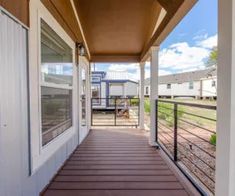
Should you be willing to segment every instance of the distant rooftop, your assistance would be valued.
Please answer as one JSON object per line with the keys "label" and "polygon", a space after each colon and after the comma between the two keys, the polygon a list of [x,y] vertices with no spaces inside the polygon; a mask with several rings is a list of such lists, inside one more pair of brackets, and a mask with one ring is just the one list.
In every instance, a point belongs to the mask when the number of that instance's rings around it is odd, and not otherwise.
{"label": "distant rooftop", "polygon": [[[164,84],[177,83],[181,83],[193,81],[198,81],[202,79],[202,78],[206,78],[214,76],[218,75],[217,74],[216,68],[210,68],[208,69],[196,71],[174,74],[162,76],[159,77],[159,84]],[[145,81],[145,85],[149,85],[150,83],[150,78],[147,78]]]}
{"label": "distant rooftop", "polygon": [[135,82],[137,81],[132,80],[129,76],[127,71],[113,71],[103,72],[97,71],[93,71],[92,74],[103,73],[105,73],[103,80],[127,80]]}

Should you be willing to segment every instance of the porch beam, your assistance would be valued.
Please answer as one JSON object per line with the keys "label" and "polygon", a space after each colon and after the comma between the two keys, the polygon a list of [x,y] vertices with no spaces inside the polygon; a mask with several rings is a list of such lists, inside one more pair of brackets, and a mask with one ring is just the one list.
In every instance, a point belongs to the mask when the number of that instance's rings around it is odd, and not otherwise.
{"label": "porch beam", "polygon": [[140,106],[140,114],[139,118],[141,119],[139,119],[140,125],[140,129],[145,129],[144,124],[145,124],[144,121],[144,100],[145,102],[144,97],[145,99],[144,95],[144,91],[145,75],[145,62],[141,62],[140,65],[140,83],[139,90]]}
{"label": "porch beam", "polygon": [[170,1],[166,0],[158,0],[159,4],[165,9],[166,9],[167,13],[166,15],[159,26],[156,30],[149,42],[146,43],[145,47],[144,47],[140,56],[140,61],[144,61],[145,58],[146,60],[146,55],[149,51],[152,46],[159,46],[165,39],[169,34],[184,17],[192,8],[196,3],[198,0],[171,0]]}
{"label": "porch beam", "polygon": [[219,53],[218,60],[218,67],[217,71],[218,77],[218,88],[217,115],[217,135],[216,158],[216,177],[215,196],[233,196],[235,192],[235,188],[234,184],[235,180],[235,116],[235,50],[235,0],[219,0],[219,18],[218,49]]}
{"label": "porch beam", "polygon": [[151,50],[151,54],[150,59],[151,57],[150,64],[150,109],[150,141],[149,141],[151,146],[157,146],[156,139],[157,135],[156,134],[156,109],[155,100],[158,99],[158,75],[159,57],[159,47],[152,47]]}
{"label": "porch beam", "polygon": [[93,62],[102,62],[100,63],[109,62],[123,62],[128,63],[126,62],[133,63],[138,63],[140,60],[139,55],[130,55],[132,54],[128,55],[118,54],[114,55],[106,54],[92,54],[91,57],[90,61]]}

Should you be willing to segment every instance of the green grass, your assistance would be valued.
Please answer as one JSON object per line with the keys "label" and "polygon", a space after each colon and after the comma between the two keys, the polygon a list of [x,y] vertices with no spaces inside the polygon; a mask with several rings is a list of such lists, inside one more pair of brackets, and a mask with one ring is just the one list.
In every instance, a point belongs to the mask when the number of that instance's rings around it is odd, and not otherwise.
{"label": "green grass", "polygon": [[[208,118],[216,120],[216,111],[214,110],[205,109],[180,105],[178,105],[178,117],[181,118],[181,117],[184,119],[200,126],[202,126],[211,130],[214,131],[216,130],[216,122],[195,116],[183,113],[185,112],[189,113]],[[173,104],[159,102],[159,118],[165,120],[169,122],[169,126],[174,126],[172,125],[173,121]],[[175,100],[170,100],[168,101],[173,101],[187,103],[192,103],[206,105],[216,105],[216,101],[205,100],[185,99],[173,99]],[[150,114],[150,106],[149,99],[145,99],[145,110],[146,114]],[[162,108],[166,107],[170,109]]]}
{"label": "green grass", "polygon": [[210,143],[215,146],[216,146],[216,134],[212,134],[210,138]]}

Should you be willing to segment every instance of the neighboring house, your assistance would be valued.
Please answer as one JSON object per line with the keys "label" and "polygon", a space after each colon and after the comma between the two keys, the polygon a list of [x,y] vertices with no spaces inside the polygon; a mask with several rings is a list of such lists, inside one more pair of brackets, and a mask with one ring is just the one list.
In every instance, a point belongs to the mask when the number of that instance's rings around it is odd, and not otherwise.
{"label": "neighboring house", "polygon": [[[215,98],[216,100],[217,92],[217,87],[216,89],[217,84],[216,69],[214,68],[210,68],[204,70],[188,72],[176,74],[161,76],[159,78],[159,97],[169,98],[182,97],[204,98]],[[150,80],[149,78],[145,80],[145,96],[149,96],[150,94]]]}
{"label": "neighboring house", "polygon": [[95,104],[98,106],[105,107],[109,106],[107,98],[132,98],[138,96],[138,82],[129,79],[128,74],[127,72],[119,72],[121,71],[111,72],[96,71],[92,72],[92,92],[93,104]]}

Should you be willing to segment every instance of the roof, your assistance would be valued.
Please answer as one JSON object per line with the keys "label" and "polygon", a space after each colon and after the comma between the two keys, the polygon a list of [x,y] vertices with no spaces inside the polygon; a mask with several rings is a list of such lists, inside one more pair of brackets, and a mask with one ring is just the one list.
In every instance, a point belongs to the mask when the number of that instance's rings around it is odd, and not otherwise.
{"label": "roof", "polygon": [[101,74],[104,74],[104,78],[103,76],[102,81],[108,81],[106,80],[112,81],[110,80],[115,81],[125,82],[129,81],[132,82],[137,83],[136,81],[132,80],[129,76],[128,72],[126,71],[112,71],[104,72],[98,71],[94,71],[93,70],[92,75],[103,73]]}
{"label": "roof", "polygon": [[197,0],[141,0],[70,0],[41,0],[45,6],[75,42],[82,43],[86,49],[86,54],[90,62],[139,62],[149,56],[149,49],[153,46],[159,46],[173,29],[191,9],[197,1]]}
{"label": "roof", "polygon": [[[217,70],[214,68],[208,68],[210,69],[201,70],[197,71],[187,72],[176,74],[161,76],[159,78],[159,84],[164,84],[177,83],[181,83],[193,81],[198,81],[204,78],[212,77],[217,75]],[[145,85],[149,85],[150,83],[150,78],[147,78],[145,81]]]}

